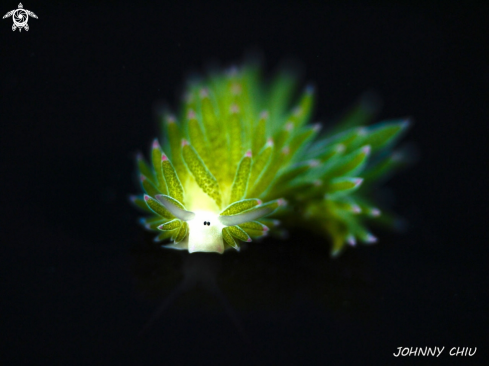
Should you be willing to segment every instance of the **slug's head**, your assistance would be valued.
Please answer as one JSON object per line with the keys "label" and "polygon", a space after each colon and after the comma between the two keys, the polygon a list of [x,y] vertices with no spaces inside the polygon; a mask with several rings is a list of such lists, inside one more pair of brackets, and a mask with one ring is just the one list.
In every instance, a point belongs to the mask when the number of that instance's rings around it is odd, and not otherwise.
{"label": "slug's head", "polygon": [[225,227],[220,222],[217,215],[213,212],[205,211],[196,211],[194,219],[187,222],[189,227],[188,246],[188,250],[190,253],[195,252],[214,252],[223,253],[224,249],[224,245],[222,237],[222,229]]}
{"label": "slug's head", "polygon": [[219,219],[219,215],[211,211],[188,211],[171,200],[168,196],[158,194],[157,198],[165,207],[172,214],[178,219],[187,223],[189,231],[188,235],[184,239],[181,244],[187,248],[190,253],[197,252],[213,252],[224,253],[224,245],[222,237],[222,230],[224,226]]}

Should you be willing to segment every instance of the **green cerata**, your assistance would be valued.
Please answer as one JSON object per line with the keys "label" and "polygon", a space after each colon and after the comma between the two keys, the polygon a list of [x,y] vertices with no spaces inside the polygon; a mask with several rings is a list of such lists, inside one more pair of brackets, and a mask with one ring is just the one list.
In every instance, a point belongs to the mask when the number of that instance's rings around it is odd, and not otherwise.
{"label": "green cerata", "polygon": [[195,252],[223,252],[231,248],[239,250],[241,242],[250,242],[270,234],[280,236],[285,228],[293,226],[318,232],[326,237],[331,244],[331,253],[337,256],[347,245],[354,246],[357,242],[372,243],[378,240],[368,229],[371,223],[392,224],[395,220],[393,215],[373,201],[373,195],[384,178],[403,164],[402,155],[394,146],[409,125],[408,119],[391,120],[369,125],[375,111],[363,99],[336,124],[320,132],[322,124],[310,124],[314,101],[314,88],[308,85],[295,101],[292,97],[297,87],[297,81],[292,72],[282,71],[268,83],[262,82],[259,64],[247,63],[242,66],[212,72],[205,78],[190,81],[178,115],[166,114],[162,116],[163,138],[154,140],[149,164],[139,153],[137,162],[143,194],[131,196],[132,202],[149,215],[140,220],[146,228],[156,233],[155,241],[165,243],[164,247]]}

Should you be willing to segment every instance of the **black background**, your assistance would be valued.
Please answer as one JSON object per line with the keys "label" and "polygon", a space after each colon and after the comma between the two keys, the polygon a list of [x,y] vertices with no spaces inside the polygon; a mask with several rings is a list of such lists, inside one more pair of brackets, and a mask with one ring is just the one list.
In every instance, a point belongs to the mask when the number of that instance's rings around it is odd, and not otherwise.
{"label": "black background", "polygon": [[[12,19],[0,21],[1,223],[1,360],[4,365],[183,364],[396,364],[397,347],[446,347],[439,359],[410,357],[409,362],[486,364],[489,359],[487,304],[487,179],[487,138],[489,82],[487,8],[439,2],[364,5],[349,1],[327,5],[319,2],[275,3],[194,2],[158,4],[148,2],[75,5],[32,1],[23,4],[40,18],[29,20],[30,31],[11,32]],[[292,232],[288,241],[268,240],[238,254],[196,255],[158,250],[137,223],[138,212],[128,204],[128,194],[137,192],[133,159],[136,150],[147,151],[158,130],[154,111],[164,102],[176,108],[183,82],[191,71],[201,71],[213,59],[225,66],[241,61],[249,50],[262,52],[266,76],[287,58],[303,64],[303,80],[315,82],[318,97],[315,119],[327,124],[343,112],[366,90],[376,90],[384,99],[380,119],[413,116],[415,123],[405,140],[415,143],[420,161],[388,182],[396,197],[392,207],[410,222],[406,234],[378,233],[380,244],[350,249],[338,259],[331,259],[327,242],[306,232]],[[448,356],[450,347],[478,347],[475,357],[462,359]],[[184,277],[201,283],[180,295],[175,292]],[[16,2],[2,2],[2,14],[17,7]]]}

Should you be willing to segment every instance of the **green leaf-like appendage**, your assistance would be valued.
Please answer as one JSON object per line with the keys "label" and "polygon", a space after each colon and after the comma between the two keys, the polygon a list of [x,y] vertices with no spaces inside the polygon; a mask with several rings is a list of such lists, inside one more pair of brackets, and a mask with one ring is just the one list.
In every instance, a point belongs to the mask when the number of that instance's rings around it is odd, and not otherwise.
{"label": "green leaf-like appendage", "polygon": [[151,196],[156,196],[156,195],[161,193],[147,177],[141,174],[140,179],[143,190]]}
{"label": "green leaf-like appendage", "polygon": [[167,189],[169,196],[180,202],[184,202],[184,194],[182,185],[174,168],[171,162],[170,162],[165,154],[161,154],[160,163],[165,182],[166,182]]}
{"label": "green leaf-like appendage", "polygon": [[169,149],[164,149],[168,152],[169,150],[171,153],[169,157],[177,172],[178,172],[180,181],[185,181],[187,174],[182,157],[182,149],[181,145],[182,137],[182,131],[173,117],[168,117],[166,123],[166,128],[168,140]]}
{"label": "green leaf-like appendage", "polygon": [[409,126],[409,122],[405,120],[400,121],[396,120],[397,121],[386,122],[376,125],[369,127],[366,132],[356,143],[357,146],[368,145],[372,147],[372,151],[377,151],[390,145],[394,143]]}
{"label": "green leaf-like appendage", "polygon": [[249,177],[250,177],[251,167],[251,152],[248,152],[242,159],[240,163],[236,172],[236,175],[233,182],[231,190],[231,202],[240,201],[245,195],[247,190]]}
{"label": "green leaf-like appendage", "polygon": [[367,145],[353,152],[348,155],[341,158],[327,171],[325,175],[330,178],[333,178],[348,175],[358,174],[362,169],[365,165],[371,150],[370,146]]}
{"label": "green leaf-like appendage", "polygon": [[269,116],[267,112],[263,112],[260,116],[260,118],[255,128],[254,132],[252,136],[252,152],[254,155],[258,154],[266,143],[267,135],[267,128],[266,128],[268,117]]}
{"label": "green leaf-like appendage", "polygon": [[359,188],[364,179],[358,178],[340,177],[342,178],[336,178],[332,180],[328,187],[326,191],[328,195],[334,195],[336,196],[350,194],[355,190]]}
{"label": "green leaf-like appendage", "polygon": [[237,226],[244,231],[252,238],[258,238],[267,235],[269,228],[265,225],[257,221],[252,221],[237,225]]}
{"label": "green leaf-like appendage", "polygon": [[185,142],[183,144],[183,156],[189,170],[194,177],[197,183],[202,189],[208,195],[215,200],[216,204],[220,207],[222,202],[219,187],[216,179],[209,170],[204,163],[192,146]]}
{"label": "green leaf-like appendage", "polygon": [[158,227],[159,226],[169,220],[158,216],[153,216],[153,217],[142,219],[141,222],[147,229],[152,230],[156,230]]}
{"label": "green leaf-like appendage", "polygon": [[265,215],[268,216],[270,215],[281,206],[282,206],[286,205],[283,199],[279,199],[277,200],[270,201],[256,206],[240,213],[250,213],[266,208],[270,210],[271,210],[269,214]]}
{"label": "green leaf-like appendage", "polygon": [[203,130],[200,124],[197,119],[195,112],[191,110],[188,116],[188,133],[190,138],[190,142],[204,162],[206,166],[210,166],[212,164],[212,160],[211,155],[209,151],[208,143]]}
{"label": "green leaf-like appendage", "polygon": [[261,173],[252,189],[251,189],[247,195],[250,197],[256,197],[265,192],[272,182],[276,177],[283,163],[286,159],[289,154],[289,150],[286,146],[277,157],[271,161],[271,162],[263,172]]}
{"label": "green leaf-like appendage", "polygon": [[260,200],[256,199],[243,199],[245,200],[238,201],[233,203],[223,210],[220,214],[223,215],[236,215],[248,210],[261,204],[262,203]]}
{"label": "green leaf-like appendage", "polygon": [[131,202],[138,208],[143,211],[147,213],[153,213],[153,211],[147,206],[145,201],[143,197],[132,195],[128,198],[130,198],[130,202]]}
{"label": "green leaf-like appendage", "polygon": [[174,234],[175,230],[173,231],[166,231],[162,232],[156,237],[155,237],[154,241],[157,242],[161,242],[168,239],[172,238]]}
{"label": "green leaf-like appendage", "polygon": [[182,223],[182,221],[178,219],[174,219],[158,226],[158,229],[164,231],[169,231],[173,230],[178,229],[181,227]]}
{"label": "green leaf-like appendage", "polygon": [[174,238],[174,242],[177,243],[181,242],[188,234],[188,225],[186,222],[182,222],[179,230],[178,231],[178,232]]}
{"label": "green leaf-like appendage", "polygon": [[[157,188],[160,193],[166,194],[167,190],[166,184],[165,180],[163,176],[163,171],[161,165],[161,161],[162,151],[157,139],[153,140],[152,153],[152,161],[156,178],[156,182]],[[152,196],[153,196],[149,191],[145,191]]]}
{"label": "green leaf-like appendage", "polygon": [[229,134],[229,149],[226,153],[229,157],[228,159],[229,163],[229,171],[234,172],[243,154],[244,148],[244,134],[241,121],[241,117],[239,113],[238,107],[233,106],[230,115],[228,124]]}
{"label": "green leaf-like appendage", "polygon": [[242,229],[237,226],[229,226],[227,228],[232,236],[242,241],[249,242],[251,242],[251,239],[249,235]]}
{"label": "green leaf-like appendage", "polygon": [[222,229],[222,233],[224,241],[230,246],[236,249],[240,248],[239,247],[237,243],[231,234],[230,229],[230,227],[226,227]]}
{"label": "green leaf-like appendage", "polygon": [[144,199],[148,207],[155,213],[165,218],[174,218],[174,216],[159,202],[155,199],[146,195],[145,194]]}
{"label": "green leaf-like appendage", "polygon": [[252,165],[251,172],[249,180],[248,187],[252,187],[256,181],[258,177],[269,164],[274,150],[274,145],[272,140],[269,140],[260,152],[257,157],[253,159],[253,163]]}

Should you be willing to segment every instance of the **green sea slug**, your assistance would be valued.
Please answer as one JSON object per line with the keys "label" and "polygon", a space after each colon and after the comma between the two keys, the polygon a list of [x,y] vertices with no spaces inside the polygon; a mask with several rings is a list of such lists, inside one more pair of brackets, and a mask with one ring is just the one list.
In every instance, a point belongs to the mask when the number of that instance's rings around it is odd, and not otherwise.
{"label": "green sea slug", "polygon": [[332,244],[332,254],[336,255],[348,244],[353,246],[359,241],[369,244],[378,240],[366,227],[370,222],[390,223],[393,218],[373,202],[372,191],[379,186],[375,184],[401,164],[400,154],[393,149],[394,144],[408,127],[409,120],[391,120],[367,126],[374,112],[364,103],[360,103],[341,121],[326,132],[320,134],[321,124],[309,124],[314,104],[314,88],[308,85],[294,105],[291,101],[297,82],[290,73],[282,72],[268,85],[260,79],[260,68],[252,63],[224,71],[214,72],[202,80],[190,82],[178,117],[168,114],[162,117],[163,133],[162,146],[156,138],[153,143],[150,164],[139,154],[137,162],[143,194],[131,197],[132,202],[150,215],[140,220],[144,226],[157,234],[155,241],[171,241],[164,247],[198,252],[222,252],[231,248],[239,250],[241,241],[247,242],[272,234],[280,234],[284,227],[293,226],[322,233]]}

